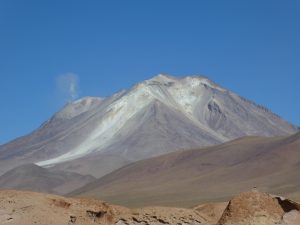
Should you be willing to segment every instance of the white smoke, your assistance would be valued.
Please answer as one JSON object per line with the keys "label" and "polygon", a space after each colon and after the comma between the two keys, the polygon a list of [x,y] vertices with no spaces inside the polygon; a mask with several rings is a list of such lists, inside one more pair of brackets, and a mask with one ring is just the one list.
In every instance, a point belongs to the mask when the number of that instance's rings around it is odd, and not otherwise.
{"label": "white smoke", "polygon": [[73,73],[65,73],[67,74],[63,74],[57,77],[56,81],[56,85],[59,96],[64,103],[73,101],[78,97],[79,85],[79,76]]}

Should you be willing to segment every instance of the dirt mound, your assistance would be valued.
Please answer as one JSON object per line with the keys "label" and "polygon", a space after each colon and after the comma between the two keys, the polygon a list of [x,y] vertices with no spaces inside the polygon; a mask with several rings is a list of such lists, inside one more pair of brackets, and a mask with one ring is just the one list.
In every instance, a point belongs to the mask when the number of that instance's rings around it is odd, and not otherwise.
{"label": "dirt mound", "polygon": [[279,197],[275,197],[268,194],[255,191],[250,192],[242,193],[232,199],[229,203],[224,212],[217,225],[273,225],[278,224],[293,225],[300,224],[300,212],[299,214],[300,205],[295,202],[285,199]]}

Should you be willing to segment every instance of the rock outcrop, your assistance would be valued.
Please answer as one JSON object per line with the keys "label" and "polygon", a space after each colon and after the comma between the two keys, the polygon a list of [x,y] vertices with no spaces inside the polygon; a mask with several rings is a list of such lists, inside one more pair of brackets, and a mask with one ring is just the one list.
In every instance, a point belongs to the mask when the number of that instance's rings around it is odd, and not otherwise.
{"label": "rock outcrop", "polygon": [[290,200],[279,197],[275,197],[266,193],[262,193],[257,191],[250,192],[242,193],[232,199],[225,210],[217,225],[273,225],[277,224],[288,225],[295,225],[300,224],[300,205],[297,203]]}

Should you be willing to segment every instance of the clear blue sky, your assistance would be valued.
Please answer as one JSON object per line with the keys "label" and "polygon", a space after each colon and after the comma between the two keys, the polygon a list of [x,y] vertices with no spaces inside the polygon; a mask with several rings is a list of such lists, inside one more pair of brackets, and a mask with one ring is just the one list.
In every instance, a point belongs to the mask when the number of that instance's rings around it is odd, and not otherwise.
{"label": "clear blue sky", "polygon": [[133,0],[80,1],[72,0],[18,0],[0,0],[0,83],[1,99],[0,122],[0,144],[19,136],[29,133],[61,108],[64,103],[58,91],[57,81],[62,75],[70,73],[77,74],[79,86],[79,96],[107,96],[121,89],[128,88],[135,83],[149,78],[159,73],[166,73],[178,76],[204,74],[217,83],[241,95],[267,107],[292,123],[300,125],[300,6],[300,1],[264,0],[209,1],[193,0],[153,0],[149,1]]}

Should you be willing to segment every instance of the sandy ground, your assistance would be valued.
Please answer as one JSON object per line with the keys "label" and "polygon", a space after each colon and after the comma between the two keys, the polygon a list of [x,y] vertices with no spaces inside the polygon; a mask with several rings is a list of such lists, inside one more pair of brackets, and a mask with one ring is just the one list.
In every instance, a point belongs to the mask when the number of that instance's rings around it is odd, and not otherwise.
{"label": "sandy ground", "polygon": [[[199,210],[178,208],[158,207],[151,207],[136,209],[131,209],[120,206],[110,205],[102,201],[92,199],[74,198],[67,198],[55,195],[30,192],[13,191],[8,190],[0,192],[0,224],[19,225],[30,225],[34,224],[43,225],[57,224],[62,225],[78,225],[101,224],[106,225],[115,224],[119,225],[140,224],[158,224],[195,225],[200,224],[209,225],[218,218],[221,214],[207,216],[205,210]],[[214,207],[210,203],[209,208]],[[222,210],[216,210],[216,212],[222,212]],[[205,208],[205,204],[200,207]],[[218,204],[216,207],[220,207]]]}
{"label": "sandy ground", "polygon": [[254,191],[250,192],[242,193],[235,197],[228,203],[210,203],[200,205],[192,209],[182,208],[160,207],[150,207],[131,209],[125,207],[113,205],[94,199],[72,198],[67,198],[55,195],[20,191],[5,190],[0,192],[0,224],[17,225],[31,225],[35,224],[42,225],[93,225],[97,224],[104,225],[160,225],[164,224],[175,225],[258,225],[300,225],[300,205],[293,201]]}

